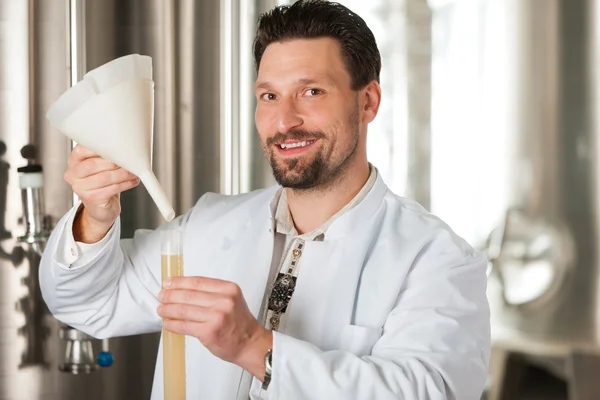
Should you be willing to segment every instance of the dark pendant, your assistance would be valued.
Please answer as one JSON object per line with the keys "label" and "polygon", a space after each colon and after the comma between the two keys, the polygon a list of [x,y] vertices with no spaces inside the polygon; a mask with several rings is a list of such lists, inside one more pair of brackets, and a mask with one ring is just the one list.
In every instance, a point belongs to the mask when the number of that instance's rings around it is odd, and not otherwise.
{"label": "dark pendant", "polygon": [[273,286],[269,300],[269,309],[276,312],[281,313],[285,312],[294,291],[296,283],[296,277],[288,274],[279,273],[277,278]]}
{"label": "dark pendant", "polygon": [[275,331],[277,331],[279,328],[280,318],[281,314],[277,313],[275,313],[271,316],[270,321],[271,329]]}

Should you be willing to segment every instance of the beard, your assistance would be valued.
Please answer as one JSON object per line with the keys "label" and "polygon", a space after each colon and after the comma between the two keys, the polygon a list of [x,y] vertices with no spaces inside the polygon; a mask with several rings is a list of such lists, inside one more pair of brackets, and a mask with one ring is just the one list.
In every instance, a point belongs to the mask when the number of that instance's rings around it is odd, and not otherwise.
{"label": "beard", "polygon": [[[271,152],[269,160],[273,173],[273,175],[278,184],[287,188],[303,190],[310,189],[318,186],[323,179],[323,173],[326,169],[326,164],[324,152],[322,148],[311,161],[306,162],[297,158],[282,160],[278,162],[275,156],[275,152]],[[310,132],[313,134],[318,132]]]}
{"label": "beard", "polygon": [[352,134],[348,148],[341,154],[336,154],[334,150],[323,145],[311,159],[305,156],[281,160],[277,158],[273,145],[287,139],[300,140],[319,139],[327,143],[327,135],[322,131],[308,131],[300,129],[289,130],[286,134],[278,133],[266,141],[266,151],[276,182],[283,187],[298,190],[310,190],[331,185],[343,174],[357,150],[359,141],[358,103],[349,121],[349,128]]}

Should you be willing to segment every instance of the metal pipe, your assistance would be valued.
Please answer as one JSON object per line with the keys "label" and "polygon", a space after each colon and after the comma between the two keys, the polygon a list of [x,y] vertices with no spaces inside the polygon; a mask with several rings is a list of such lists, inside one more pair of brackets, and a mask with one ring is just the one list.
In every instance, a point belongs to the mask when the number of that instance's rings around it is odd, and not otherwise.
{"label": "metal pipe", "polygon": [[35,60],[36,48],[37,39],[36,41],[35,16],[35,0],[28,0],[28,67],[29,117],[29,143],[34,143],[36,138],[36,100]]}
{"label": "metal pipe", "polygon": [[221,64],[220,94],[220,111],[221,115],[220,122],[221,167],[220,175],[221,179],[220,185],[222,194],[239,194],[239,178],[238,174],[239,154],[239,144],[237,132],[239,132],[239,82],[238,78],[239,70],[239,2],[235,0],[221,0],[220,38]]}
{"label": "metal pipe", "polygon": [[[176,43],[175,39],[176,35],[175,28],[176,0],[166,0],[161,2],[163,9],[160,17],[164,20],[159,24],[163,30],[162,34],[164,39],[164,72],[163,76],[164,82],[162,86],[164,87],[164,113],[162,113],[163,123],[163,133],[161,136],[161,144],[164,148],[166,153],[171,155],[176,153],[177,149],[176,134],[177,129],[176,118],[176,105],[177,87],[175,78],[176,58]],[[175,204],[176,183],[175,174],[175,157],[168,157],[160,160],[162,164],[160,172],[163,174],[159,179],[169,199]],[[177,209],[177,205],[174,204],[177,213],[182,211]],[[152,150],[151,157],[154,152]]]}
{"label": "metal pipe", "polygon": [[[600,184],[600,161],[598,155],[600,151],[600,73],[597,68],[600,64],[600,4],[599,0],[588,0],[587,23],[590,28],[588,46],[589,57],[588,60],[589,64],[587,70],[590,84],[589,99],[590,103],[589,110],[591,128],[590,153],[596,155],[593,157],[589,157],[592,166],[590,176],[587,180],[592,188],[591,199],[591,204],[595,205],[592,214],[594,218],[594,225],[596,228],[594,239],[598,237],[598,227],[600,227]],[[600,307],[596,307],[594,311],[595,331],[595,339],[596,343],[600,343]],[[594,280],[595,286],[595,296],[593,300],[595,304],[600,304],[600,291],[598,288],[597,280]],[[597,245],[593,245],[594,259],[597,264],[600,259],[600,250]]]}
{"label": "metal pipe", "polygon": [[409,83],[407,87],[407,114],[408,118],[407,141],[407,168],[408,196],[417,201],[427,209],[431,209],[431,62],[431,55],[432,43],[431,32],[432,16],[426,2],[419,0],[406,0],[405,5],[406,21],[410,21],[405,27],[406,37],[407,60],[406,69],[407,79]]}
{"label": "metal pipe", "polygon": [[255,26],[255,19],[247,16],[256,16],[256,4],[252,1],[242,1],[239,7],[239,15],[241,16],[239,26],[239,44],[240,48],[239,55],[239,91],[240,99],[246,103],[241,105],[239,111],[239,162],[238,166],[239,192],[244,193],[252,190],[251,183],[252,159],[252,141],[256,139],[254,133],[254,115],[253,108],[254,90],[253,92],[254,71],[252,45],[254,36]]}
{"label": "metal pipe", "polygon": [[86,0],[70,0],[69,5],[69,25],[70,45],[69,49],[70,59],[70,86],[74,86],[83,76],[86,70],[86,61],[85,44],[86,40],[85,31],[85,10]]}
{"label": "metal pipe", "polygon": [[[69,43],[69,60],[70,74],[69,87],[74,86],[84,75],[86,66],[85,59],[85,0],[70,0],[68,5],[69,15],[68,21]],[[74,192],[72,197],[73,205],[77,203],[79,199]],[[71,140],[71,148],[75,147],[77,143]]]}
{"label": "metal pipe", "polygon": [[176,66],[177,70],[176,83],[178,90],[178,100],[179,108],[177,113],[178,119],[178,148],[179,160],[177,164],[176,173],[178,184],[178,193],[177,208],[181,210],[187,210],[194,204],[195,196],[193,181],[195,160],[193,151],[196,139],[194,130],[195,124],[195,101],[194,90],[196,86],[196,82],[200,77],[195,75],[194,66],[195,47],[197,47],[195,31],[196,9],[199,5],[193,0],[182,0],[178,2],[179,7],[177,16],[178,22],[178,41],[175,49],[177,62]]}

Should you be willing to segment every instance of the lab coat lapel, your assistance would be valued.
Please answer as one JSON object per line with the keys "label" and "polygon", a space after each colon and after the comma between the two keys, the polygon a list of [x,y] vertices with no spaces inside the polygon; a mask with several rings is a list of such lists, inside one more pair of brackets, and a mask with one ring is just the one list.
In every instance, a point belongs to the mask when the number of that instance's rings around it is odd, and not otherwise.
{"label": "lab coat lapel", "polygon": [[297,283],[289,308],[288,319],[285,326],[285,332],[295,337],[314,343],[324,350],[339,348],[341,329],[347,325],[354,324],[354,314],[363,266],[368,258],[381,226],[384,207],[383,199],[387,188],[379,176],[374,186],[362,202],[335,220],[325,234],[325,240],[321,242],[306,242],[299,265]]}
{"label": "lab coat lapel", "polygon": [[247,228],[236,234],[236,237],[226,239],[232,246],[224,250],[220,258],[220,266],[215,275],[220,279],[227,280],[235,283],[240,287],[250,311],[257,317],[260,309],[268,279],[272,257],[274,241],[274,235],[272,229],[272,220],[268,204],[249,211]]}
{"label": "lab coat lapel", "polygon": [[319,242],[307,242],[300,262],[297,284],[289,309],[289,315],[286,323],[285,332],[300,339],[308,341],[317,345],[324,350],[335,349],[339,343],[341,327],[353,323],[353,314],[357,288],[359,284],[363,263],[370,245],[367,235],[361,234],[343,239]]}
{"label": "lab coat lapel", "polygon": [[[216,268],[212,269],[210,276],[236,283],[240,288],[250,311],[257,318],[267,283],[272,257],[274,237],[272,231],[272,221],[268,205],[250,209],[246,227],[231,237],[226,237],[223,242],[229,244],[222,248],[220,254],[215,254],[215,261]],[[188,372],[195,371],[196,379],[206,380],[202,386],[205,392],[197,393],[192,391],[190,395],[194,398],[229,399],[235,399],[243,371],[240,367],[216,358],[205,349],[196,339],[185,341],[189,354],[197,354],[198,358],[190,361],[187,367]],[[214,379],[217,375],[222,381],[216,385]]]}
{"label": "lab coat lapel", "polygon": [[239,251],[237,263],[242,267],[238,269],[237,279],[237,283],[240,287],[249,308],[253,315],[257,318],[260,310],[268,280],[273,255],[274,237],[272,226],[272,220],[267,208],[267,213],[261,212],[259,217],[254,221],[253,226],[249,233],[249,237],[257,239],[253,240],[244,240],[245,248]]}

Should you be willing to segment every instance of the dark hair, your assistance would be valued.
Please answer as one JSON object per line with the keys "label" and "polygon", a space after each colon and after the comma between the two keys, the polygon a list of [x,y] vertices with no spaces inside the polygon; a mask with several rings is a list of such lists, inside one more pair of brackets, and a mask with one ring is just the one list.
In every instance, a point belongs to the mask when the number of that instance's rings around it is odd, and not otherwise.
{"label": "dark hair", "polygon": [[307,39],[327,37],[336,39],[341,44],[341,55],[351,77],[353,90],[358,90],[364,87],[373,80],[379,81],[381,66],[381,57],[373,34],[363,19],[344,6],[337,3],[320,0],[300,0],[291,5],[279,6],[264,14],[259,18],[257,31],[254,43],[254,54],[256,69],[258,70],[264,51],[270,43],[294,39]]}

